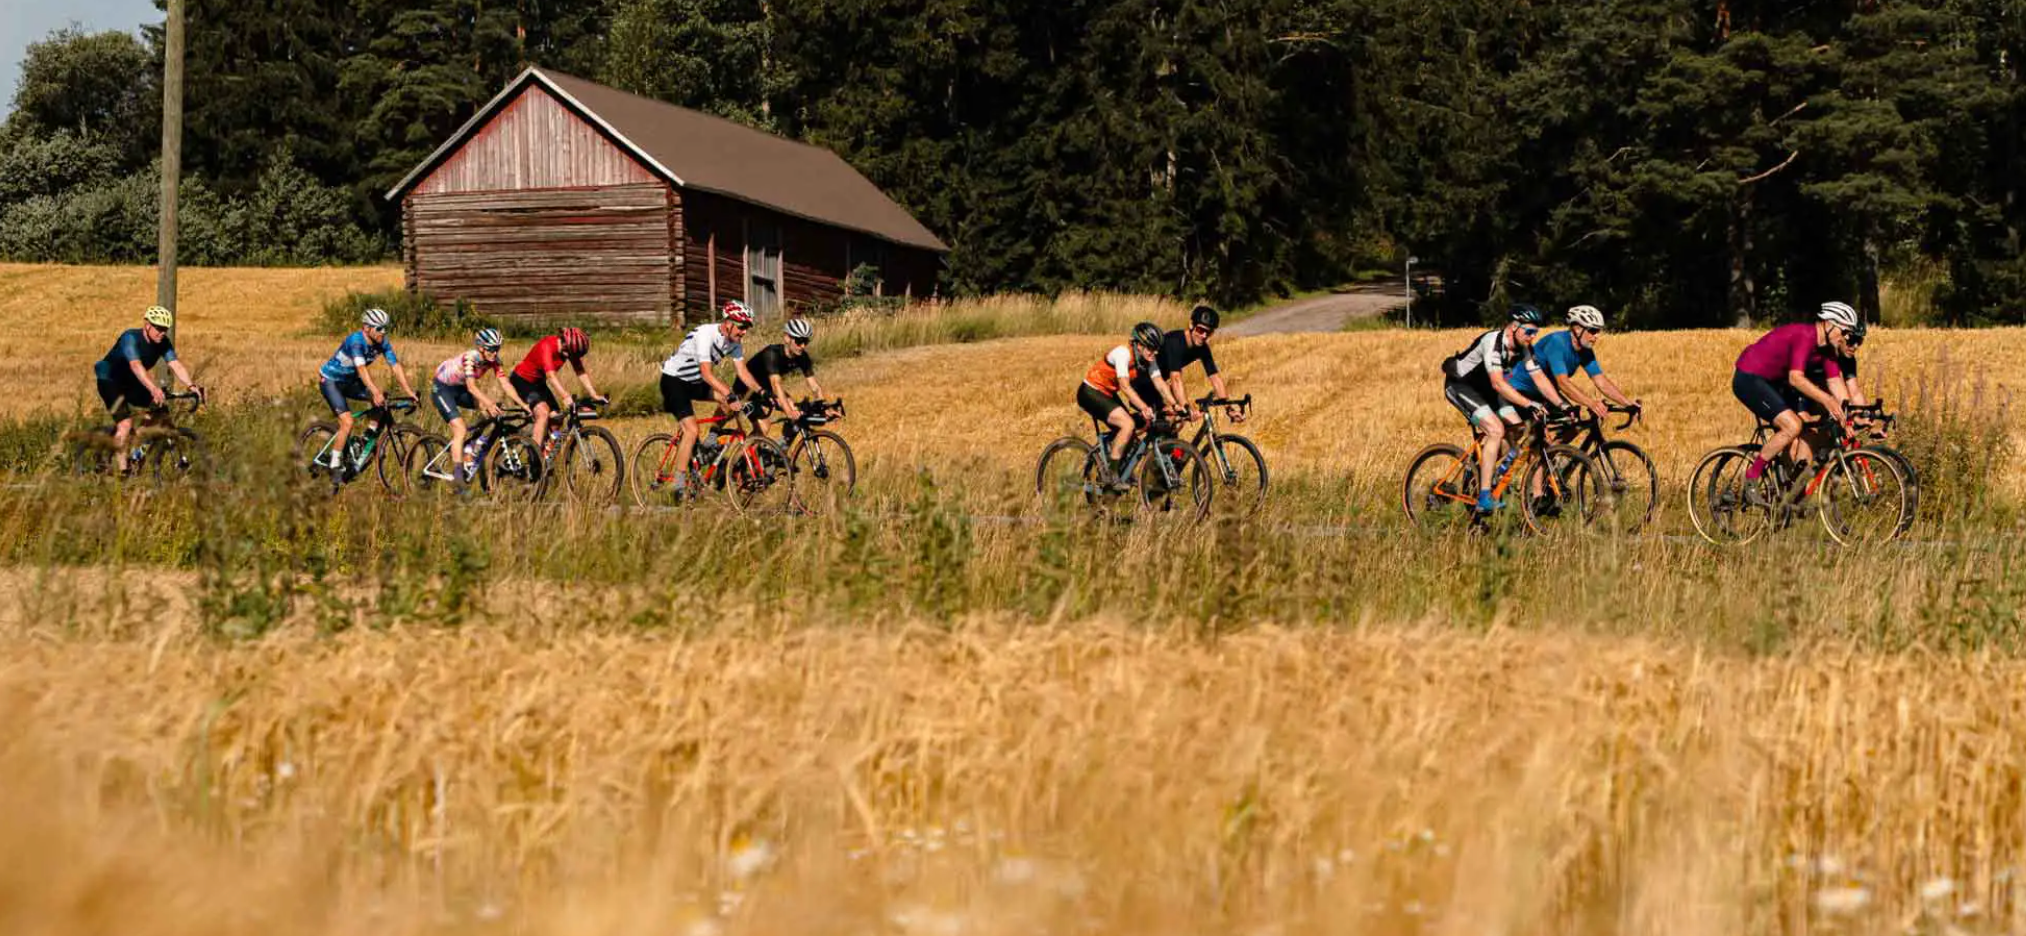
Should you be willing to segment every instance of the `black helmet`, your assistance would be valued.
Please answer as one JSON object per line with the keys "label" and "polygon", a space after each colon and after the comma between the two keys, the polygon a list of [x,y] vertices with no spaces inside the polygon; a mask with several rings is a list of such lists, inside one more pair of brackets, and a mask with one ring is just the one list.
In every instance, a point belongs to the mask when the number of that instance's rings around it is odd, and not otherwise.
{"label": "black helmet", "polygon": [[1849,329],[1849,342],[1852,348],[1856,348],[1864,341],[1868,331],[1868,324],[1860,318],[1853,328]]}
{"label": "black helmet", "polygon": [[1540,310],[1529,304],[1521,303],[1513,306],[1509,313],[1509,318],[1512,322],[1539,327],[1545,323],[1546,317]]}
{"label": "black helmet", "polygon": [[1132,342],[1150,350],[1158,349],[1164,337],[1164,333],[1158,325],[1150,322],[1141,322],[1134,327],[1132,333]]}
{"label": "black helmet", "polygon": [[1214,330],[1219,327],[1220,317],[1218,311],[1206,304],[1199,304],[1191,311],[1190,322],[1192,326],[1201,326],[1207,329]]}

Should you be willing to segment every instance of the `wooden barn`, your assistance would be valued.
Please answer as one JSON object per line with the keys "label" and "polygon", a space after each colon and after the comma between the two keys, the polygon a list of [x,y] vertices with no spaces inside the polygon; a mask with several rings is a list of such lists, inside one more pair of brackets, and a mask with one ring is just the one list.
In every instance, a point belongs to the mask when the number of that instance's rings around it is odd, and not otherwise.
{"label": "wooden barn", "polygon": [[948,247],[834,152],[548,70],[525,71],[385,196],[401,203],[407,286],[445,298],[469,299],[486,316],[685,323],[712,320],[724,299],[742,299],[764,318],[839,299],[847,273],[867,262],[879,269],[882,295],[931,296]]}

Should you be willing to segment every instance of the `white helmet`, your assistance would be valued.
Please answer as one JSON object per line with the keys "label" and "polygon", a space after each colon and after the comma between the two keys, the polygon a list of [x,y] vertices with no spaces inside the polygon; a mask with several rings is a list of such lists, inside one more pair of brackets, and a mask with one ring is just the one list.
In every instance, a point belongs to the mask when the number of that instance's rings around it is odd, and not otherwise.
{"label": "white helmet", "polygon": [[802,318],[796,318],[788,321],[785,325],[785,333],[787,337],[803,342],[809,341],[813,335],[813,328],[807,320]]}
{"label": "white helmet", "polygon": [[1859,323],[1859,317],[1855,310],[1848,304],[1837,301],[1822,303],[1817,317],[1821,320],[1826,321],[1845,329],[1855,330]]}
{"label": "white helmet", "polygon": [[377,307],[367,309],[362,316],[361,322],[362,326],[385,331],[390,326],[390,316],[383,310]]}
{"label": "white helmet", "polygon": [[1588,305],[1577,305],[1568,310],[1566,320],[1569,324],[1596,331],[1602,331],[1606,328],[1603,314],[1596,307]]}

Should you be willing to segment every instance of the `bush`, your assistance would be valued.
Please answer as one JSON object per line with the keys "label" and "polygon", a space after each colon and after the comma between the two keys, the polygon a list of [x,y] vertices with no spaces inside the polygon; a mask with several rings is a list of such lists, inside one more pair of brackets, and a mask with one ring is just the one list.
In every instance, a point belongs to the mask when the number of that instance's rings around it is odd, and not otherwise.
{"label": "bush", "polygon": [[470,303],[460,299],[449,305],[440,304],[432,295],[397,289],[377,292],[351,292],[326,304],[322,312],[320,327],[328,334],[343,335],[357,329],[364,311],[378,306],[391,316],[393,330],[401,336],[427,337],[464,340],[483,327],[499,327],[478,313]]}

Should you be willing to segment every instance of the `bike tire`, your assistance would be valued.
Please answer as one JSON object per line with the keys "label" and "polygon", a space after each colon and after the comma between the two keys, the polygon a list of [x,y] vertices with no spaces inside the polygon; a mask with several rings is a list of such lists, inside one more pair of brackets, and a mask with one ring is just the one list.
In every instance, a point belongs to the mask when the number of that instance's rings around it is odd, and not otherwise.
{"label": "bike tire", "polygon": [[112,428],[101,428],[94,430],[78,430],[66,435],[65,440],[67,451],[67,469],[73,477],[104,477],[110,475],[112,462],[120,456],[119,447],[114,442]]}
{"label": "bike tire", "polygon": [[[449,440],[444,436],[433,433],[423,433],[411,441],[404,459],[403,471],[407,476],[407,490],[417,496],[432,496],[455,488],[455,482],[429,476],[426,472],[432,463],[449,448]],[[446,470],[450,468],[447,456],[439,469]]]}
{"label": "bike tire", "polygon": [[1652,459],[1635,443],[1613,439],[1602,446],[1599,453],[1589,457],[1600,471],[1612,498],[1609,512],[1599,517],[1607,523],[1607,528],[1626,535],[1634,534],[1652,522],[1659,502],[1659,484],[1657,470]]}
{"label": "bike tire", "polygon": [[[1818,515],[1824,528],[1837,543],[1846,546],[1889,541],[1903,533],[1903,520],[1909,508],[1908,487],[1895,459],[1866,447],[1837,453],[1837,461],[1829,470],[1815,496],[1819,499]],[[1885,508],[1869,519],[1860,516],[1863,508],[1881,505]],[[1841,500],[1847,494],[1850,502]]]}
{"label": "bike tire", "polygon": [[[1217,487],[1208,463],[1197,449],[1176,437],[1166,436],[1146,439],[1147,450],[1139,468],[1138,486],[1140,502],[1146,516],[1188,524],[1199,522],[1210,513]],[[1186,490],[1185,494],[1178,499],[1177,490]],[[1170,469],[1175,483],[1169,481]]]}
{"label": "bike tire", "polygon": [[1875,443],[1864,446],[1866,449],[1877,452],[1894,461],[1901,472],[1906,485],[1908,504],[1898,533],[1903,534],[1911,528],[1918,518],[1920,496],[1921,492],[1918,473],[1911,460],[1896,449],[1887,445]]}
{"label": "bike tire", "polygon": [[566,494],[577,501],[593,504],[617,503],[625,489],[626,466],[624,454],[616,438],[607,430],[597,427],[582,428],[567,440],[558,460]]}
{"label": "bike tire", "polygon": [[1402,484],[1402,507],[1411,525],[1427,528],[1444,528],[1473,520],[1476,508],[1477,466],[1466,463],[1467,452],[1464,448],[1450,443],[1435,443],[1421,450],[1410,462]]}
{"label": "bike tire", "polygon": [[1103,482],[1095,459],[1100,456],[1091,444],[1079,438],[1071,436],[1057,439],[1045,446],[1037,461],[1035,477],[1035,493],[1039,507],[1046,516],[1063,517],[1085,514],[1110,496],[1096,488]]}
{"label": "bike tire", "polygon": [[1754,450],[1738,447],[1724,447],[1709,452],[1700,460],[1692,473],[1686,493],[1689,514],[1698,534],[1714,545],[1741,545],[1751,542],[1772,526],[1773,510],[1749,505],[1745,500],[1744,473],[1755,456]]}
{"label": "bike tire", "polygon": [[[1206,437],[1200,450],[1211,470],[1219,488],[1212,502],[1218,515],[1239,518],[1252,516],[1263,506],[1269,489],[1270,479],[1266,462],[1257,445],[1247,438],[1239,435],[1219,435],[1214,442]],[[1247,470],[1256,481],[1247,481]]]}
{"label": "bike tire", "polygon": [[791,504],[794,510],[812,515],[827,514],[855,492],[856,471],[854,455],[842,436],[826,430],[810,430],[800,434],[788,451],[791,468]]}
{"label": "bike tire", "polygon": [[[1520,500],[1522,517],[1529,531],[1542,536],[1554,528],[1587,528],[1609,508],[1608,484],[1593,460],[1572,445],[1549,446],[1532,460],[1515,496]],[[1538,481],[1543,493],[1538,496],[1532,494]],[[1563,522],[1572,519],[1574,524]]]}
{"label": "bike tire", "polygon": [[413,426],[397,424],[388,428],[382,432],[375,451],[376,470],[383,489],[393,496],[398,497],[406,493],[408,477],[406,469],[408,452],[419,438],[427,433]]}
{"label": "bike tire", "polygon": [[157,483],[171,483],[186,480],[194,476],[201,477],[207,472],[206,451],[200,437],[192,430],[178,428],[162,434],[152,442],[141,467]]}
{"label": "bike tire", "polygon": [[728,449],[722,464],[724,475],[724,492],[736,511],[745,516],[767,516],[783,512],[788,509],[792,492],[792,473],[787,453],[778,443],[767,437],[751,436],[735,449]]}
{"label": "bike tire", "polygon": [[485,490],[495,498],[512,502],[530,502],[538,498],[543,490],[546,474],[539,450],[526,436],[506,435],[496,440],[488,454],[481,476]]}
{"label": "bike tire", "polygon": [[679,502],[676,497],[676,471],[664,471],[661,464],[664,458],[671,457],[670,448],[676,437],[668,433],[658,433],[649,436],[636,446],[627,474],[627,480],[636,505],[643,508],[673,506]]}
{"label": "bike tire", "polygon": [[321,420],[312,422],[299,432],[292,451],[292,462],[311,479],[322,478],[328,482],[333,493],[344,484],[341,471],[312,463],[312,459],[320,455],[337,433],[336,422]]}

